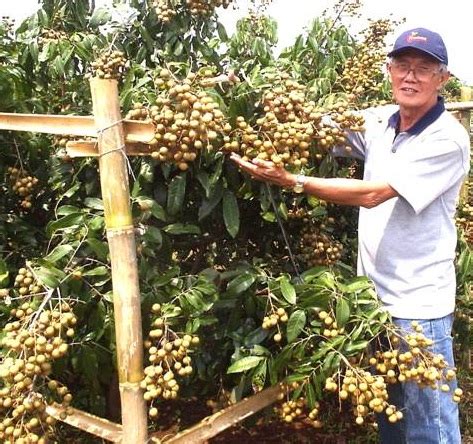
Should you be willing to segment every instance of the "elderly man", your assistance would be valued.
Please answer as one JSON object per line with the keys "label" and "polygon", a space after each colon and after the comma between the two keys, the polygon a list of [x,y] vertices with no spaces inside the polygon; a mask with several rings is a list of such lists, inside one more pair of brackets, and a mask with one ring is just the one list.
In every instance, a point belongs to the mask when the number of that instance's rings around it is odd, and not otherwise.
{"label": "elderly man", "polygon": [[[360,206],[358,272],[371,278],[384,305],[400,328],[409,330],[412,321],[417,320],[426,336],[433,340],[432,352],[443,355],[449,364],[453,366],[453,357],[451,332],[456,290],[454,263],[456,240],[454,214],[460,187],[469,170],[469,136],[459,122],[446,111],[439,93],[449,76],[447,50],[440,35],[421,27],[403,33],[396,41],[387,66],[396,104],[364,111],[366,132],[349,134],[352,155],[364,161],[364,179],[323,178],[295,175],[266,161],[256,159],[248,163],[235,154],[231,159],[256,179],[300,191],[337,204]],[[450,395],[437,390],[421,389],[411,382],[400,385],[395,401],[404,413],[404,420],[393,426],[380,418],[380,434],[382,443],[460,444],[458,410]]]}

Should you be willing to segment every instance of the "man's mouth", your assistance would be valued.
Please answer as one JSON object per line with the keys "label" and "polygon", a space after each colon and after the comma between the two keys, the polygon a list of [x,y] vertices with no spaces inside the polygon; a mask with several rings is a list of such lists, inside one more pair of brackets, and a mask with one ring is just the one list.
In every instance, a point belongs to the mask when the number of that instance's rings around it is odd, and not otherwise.
{"label": "man's mouth", "polygon": [[407,87],[404,87],[400,89],[402,90],[402,91],[410,93],[414,93],[419,92],[415,89]]}

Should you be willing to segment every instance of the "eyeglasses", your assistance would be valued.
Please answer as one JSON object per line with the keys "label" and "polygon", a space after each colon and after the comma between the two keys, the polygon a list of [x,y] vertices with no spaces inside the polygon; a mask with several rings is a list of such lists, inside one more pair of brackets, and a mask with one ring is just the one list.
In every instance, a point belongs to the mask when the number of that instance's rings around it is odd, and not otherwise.
{"label": "eyeglasses", "polygon": [[431,80],[434,75],[442,72],[438,69],[427,66],[419,65],[421,66],[411,66],[407,63],[397,62],[393,62],[390,64],[392,76],[393,75],[397,77],[402,78],[406,77],[411,71],[415,78],[420,81],[427,81]]}

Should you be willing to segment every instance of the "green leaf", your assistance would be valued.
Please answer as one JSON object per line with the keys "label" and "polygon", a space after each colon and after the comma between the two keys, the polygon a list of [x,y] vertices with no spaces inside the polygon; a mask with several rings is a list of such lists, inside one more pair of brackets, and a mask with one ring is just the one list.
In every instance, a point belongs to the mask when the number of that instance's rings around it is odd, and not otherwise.
{"label": "green leaf", "polygon": [[185,195],[186,185],[186,174],[182,174],[174,177],[169,185],[168,191],[167,202],[167,211],[169,215],[174,216],[178,214],[181,210],[183,205]]}
{"label": "green leaf", "polygon": [[344,291],[352,293],[367,289],[372,287],[372,283],[371,282],[367,277],[363,276],[359,276],[346,285],[344,287]]}
{"label": "green leaf", "polygon": [[297,299],[295,290],[294,288],[287,277],[283,276],[280,281],[280,289],[283,296],[286,301],[291,304],[295,304]]}
{"label": "green leaf", "polygon": [[232,294],[237,295],[242,293],[251,287],[251,285],[255,282],[256,278],[253,274],[246,272],[236,277],[229,282],[227,286],[227,292]]}
{"label": "green leaf", "polygon": [[340,328],[344,327],[349,318],[350,314],[350,308],[348,302],[343,298],[339,298],[336,305],[336,319],[338,327],[339,328]]}
{"label": "green leaf", "polygon": [[163,231],[168,232],[166,233],[174,235],[187,234],[193,234],[197,235],[201,234],[201,231],[199,227],[191,224],[176,223],[174,224],[170,224],[163,228]]}
{"label": "green leaf", "polygon": [[84,205],[89,208],[101,211],[105,210],[104,209],[103,203],[102,199],[96,198],[86,198],[84,201]]}
{"label": "green leaf", "polygon": [[351,342],[345,347],[344,352],[349,353],[358,352],[367,348],[370,341],[366,340],[361,340],[363,341],[355,342]]}
{"label": "green leaf", "polygon": [[306,321],[306,313],[302,310],[297,310],[293,312],[289,318],[287,326],[287,339],[288,343],[292,342],[296,339],[303,329],[305,325]]}
{"label": "green leaf", "polygon": [[35,269],[35,273],[41,283],[50,288],[57,288],[59,285],[61,280],[67,276],[64,272],[53,267],[40,267],[39,269]]}
{"label": "green leaf", "polygon": [[52,236],[55,232],[59,230],[71,228],[75,228],[83,224],[84,220],[84,215],[80,213],[73,213],[66,216],[55,221],[49,222],[46,228],[46,231],[49,236]]}
{"label": "green leaf", "polygon": [[58,260],[74,251],[74,248],[69,244],[62,244],[64,245],[59,245],[50,252],[44,259],[52,263],[56,263]]}
{"label": "green leaf", "polygon": [[228,368],[227,373],[240,373],[248,370],[255,367],[262,361],[267,358],[260,356],[249,356],[240,359],[235,362]]}
{"label": "green leaf", "polygon": [[240,216],[238,204],[235,195],[231,191],[225,190],[223,197],[223,216],[226,228],[229,234],[234,238],[235,238],[239,230],[240,222]]}
{"label": "green leaf", "polygon": [[203,220],[206,217],[212,212],[219,203],[223,197],[224,189],[222,181],[218,181],[214,187],[209,188],[209,195],[208,199],[204,199],[200,207],[199,206],[198,217],[199,221]]}
{"label": "green leaf", "polygon": [[110,274],[111,272],[109,268],[104,266],[99,266],[92,269],[88,270],[83,273],[83,276],[106,276]]}
{"label": "green leaf", "polygon": [[103,8],[97,8],[99,9],[95,9],[93,13],[89,23],[90,27],[95,28],[105,24],[111,19],[111,15],[107,9]]}
{"label": "green leaf", "polygon": [[305,387],[306,387],[306,397],[309,409],[313,409],[315,407],[317,399],[316,400],[316,395],[315,390],[313,385],[309,382]]}

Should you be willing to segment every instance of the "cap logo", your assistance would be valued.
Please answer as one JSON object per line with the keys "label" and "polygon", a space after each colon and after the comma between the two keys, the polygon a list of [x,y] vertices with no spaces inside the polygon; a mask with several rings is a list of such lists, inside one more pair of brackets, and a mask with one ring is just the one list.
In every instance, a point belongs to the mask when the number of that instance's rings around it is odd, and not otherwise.
{"label": "cap logo", "polygon": [[410,43],[417,41],[418,42],[427,42],[427,37],[425,37],[420,35],[419,36],[417,32],[412,32],[407,38],[407,42]]}

